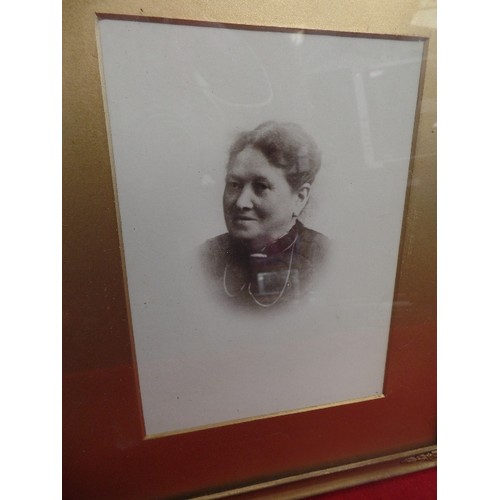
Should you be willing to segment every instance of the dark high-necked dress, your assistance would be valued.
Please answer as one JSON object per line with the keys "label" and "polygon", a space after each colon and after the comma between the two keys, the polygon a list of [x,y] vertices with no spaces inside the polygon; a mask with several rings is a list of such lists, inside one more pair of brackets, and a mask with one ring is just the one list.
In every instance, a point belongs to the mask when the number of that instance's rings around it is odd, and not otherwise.
{"label": "dark high-necked dress", "polygon": [[202,264],[207,274],[210,293],[217,295],[223,300],[238,307],[258,309],[263,308],[272,309],[314,297],[314,286],[325,262],[330,246],[330,239],[318,232],[307,228],[298,220],[293,227],[285,236],[258,252],[252,254],[245,245],[233,239],[230,234],[226,233],[206,241],[201,248]]}

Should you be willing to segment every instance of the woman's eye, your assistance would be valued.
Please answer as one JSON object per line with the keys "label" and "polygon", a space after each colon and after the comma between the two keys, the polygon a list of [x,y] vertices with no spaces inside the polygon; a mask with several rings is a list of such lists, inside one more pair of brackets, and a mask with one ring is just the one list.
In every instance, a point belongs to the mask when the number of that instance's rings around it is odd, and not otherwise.
{"label": "woman's eye", "polygon": [[258,182],[254,184],[254,188],[257,193],[262,193],[266,190],[270,188],[269,187],[266,183],[260,182]]}

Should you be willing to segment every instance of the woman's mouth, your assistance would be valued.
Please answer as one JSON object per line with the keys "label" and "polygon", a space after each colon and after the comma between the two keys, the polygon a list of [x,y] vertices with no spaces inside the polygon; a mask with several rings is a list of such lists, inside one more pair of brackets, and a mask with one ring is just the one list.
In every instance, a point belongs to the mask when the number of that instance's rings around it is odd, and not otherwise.
{"label": "woman's mouth", "polygon": [[244,222],[253,221],[257,220],[254,217],[242,215],[237,215],[239,216],[234,216],[233,219],[234,222]]}

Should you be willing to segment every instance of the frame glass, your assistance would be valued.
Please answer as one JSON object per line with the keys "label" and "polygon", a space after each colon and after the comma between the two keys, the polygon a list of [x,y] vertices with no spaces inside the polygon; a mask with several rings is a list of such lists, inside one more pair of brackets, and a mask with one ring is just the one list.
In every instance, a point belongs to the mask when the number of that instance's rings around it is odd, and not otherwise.
{"label": "frame glass", "polygon": [[[298,19],[285,11],[270,25],[262,20],[278,9],[270,5],[250,14],[218,1],[212,4],[218,18],[209,20],[189,2],[182,8],[104,3],[99,7],[77,2],[65,5],[64,145],[66,217],[65,270],[65,482],[67,491],[117,497],[190,496],[231,491],[246,494],[285,491],[297,496],[334,488],[433,465],[435,461],[435,316],[434,237],[434,168],[435,164],[434,29],[418,19],[424,9],[407,9],[408,24],[394,24],[390,30],[346,27],[349,19],[319,22],[324,5]],[[334,236],[344,228],[330,277],[344,274],[344,281],[320,295],[329,299],[318,309],[301,306],[297,313],[236,315],[201,297],[205,290],[190,278],[187,295],[181,291],[188,266],[179,256],[187,255],[206,239],[224,230],[215,199],[220,199],[231,134],[272,118],[304,123],[312,128],[328,165],[333,158],[350,167],[318,174],[319,190],[303,222],[326,233],[332,220]],[[284,44],[303,49],[303,60],[321,62],[321,53],[331,51],[312,88],[305,82],[312,69],[300,73],[302,84],[294,88],[290,76],[290,56],[282,68],[271,56],[259,76],[267,85],[245,85],[259,77],[243,60],[263,61],[267,48]],[[182,92],[189,83],[181,72],[187,55],[198,61],[193,66],[197,86],[221,108],[233,108],[233,122],[215,117],[213,106],[203,114],[205,103]],[[307,109],[326,107],[325,90],[343,81],[324,77],[346,69],[345,90],[330,97],[342,112],[344,129],[332,127],[332,114]],[[309,96],[302,110],[289,110],[284,97],[275,109],[263,106],[268,88]],[[354,118],[358,120],[356,132],[362,175],[352,177],[352,137]],[[347,207],[359,209],[343,219],[344,226],[329,215]],[[343,318],[367,317],[369,322],[336,321],[331,304]],[[355,270],[351,299],[345,293],[349,283],[348,261]],[[224,63],[233,53],[236,70],[228,86],[229,69]],[[378,248],[388,264],[367,262]],[[174,167],[158,169],[164,149]],[[207,205],[209,222],[191,221]],[[195,184],[202,187],[191,197],[182,196]],[[411,71],[384,75],[404,64]],[[182,134],[162,134],[167,127],[180,129]],[[303,334],[309,324],[318,325],[316,333]],[[306,52],[310,40],[317,43],[316,52]],[[366,246],[378,236],[379,243],[366,252]],[[364,240],[348,233],[354,225]],[[370,287],[379,295],[359,296]],[[348,344],[352,355],[337,355]],[[349,103],[337,96],[350,94],[355,97]],[[361,195],[345,204],[352,191]],[[311,88],[317,90],[317,101],[311,100]],[[211,61],[207,53],[221,51]],[[165,95],[165,108],[156,95]],[[329,369],[345,362],[336,373]],[[190,148],[198,138],[202,147]],[[358,7],[368,18],[369,8]],[[279,360],[284,350],[288,364]],[[313,375],[298,376],[314,368]]]}
{"label": "frame glass", "polygon": [[[109,19],[101,15],[98,22],[109,131],[131,318],[144,418],[148,436],[374,397],[381,396],[396,271],[425,41],[417,38],[350,37],[322,31],[250,29],[237,25],[142,22],[135,18]],[[323,164],[309,190],[309,202],[298,218],[304,225],[302,239],[285,244],[291,249],[277,254],[283,265],[276,272],[275,257],[243,258],[235,273],[259,265],[257,273],[242,285],[231,284],[232,263],[223,255],[224,268],[206,287],[197,252],[205,240],[225,231],[222,204],[229,138],[235,140],[235,130],[249,130],[268,122],[269,146],[275,146],[278,130],[284,151],[290,155],[286,123],[303,124],[319,146]],[[315,241],[327,234],[332,252],[327,256],[320,282],[303,297],[305,267],[314,259],[302,241],[311,234]],[[269,221],[287,215],[282,204],[273,204],[273,217],[260,218],[262,205],[272,198],[253,193],[244,212],[254,218],[237,224],[268,229]]]}

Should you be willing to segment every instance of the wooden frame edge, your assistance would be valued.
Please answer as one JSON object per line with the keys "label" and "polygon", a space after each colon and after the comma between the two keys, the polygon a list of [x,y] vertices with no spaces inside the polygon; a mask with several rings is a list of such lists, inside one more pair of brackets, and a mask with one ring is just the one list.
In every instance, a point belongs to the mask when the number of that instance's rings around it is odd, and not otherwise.
{"label": "wooden frame edge", "polygon": [[[395,477],[414,472],[435,467],[437,453],[434,445],[423,448],[417,448],[394,454],[373,457],[373,452],[362,456],[371,458],[363,461],[351,462],[344,465],[310,471],[314,467],[323,467],[327,464],[333,465],[347,461],[342,457],[328,456],[329,462],[325,461],[314,464],[311,459],[304,461],[304,467],[296,468],[284,468],[283,472],[275,475],[276,479],[271,479],[274,475],[260,476],[254,473],[249,473],[250,479],[236,480],[217,483],[216,486],[209,486],[193,487],[188,493],[170,492],[163,490],[159,494],[161,498],[197,498],[201,500],[224,498],[236,498],[240,499],[261,498],[295,499],[306,498],[310,496],[343,489],[391,477]],[[94,344],[71,340],[68,345],[72,348],[66,371],[67,375],[75,378],[81,386],[81,390],[77,397],[70,400],[69,408],[65,412],[65,416],[68,422],[68,428],[72,426],[72,431],[66,439],[67,454],[72,453],[71,460],[69,466],[66,454],[66,469],[75,468],[76,473],[67,475],[66,481],[76,481],[66,486],[74,487],[73,493],[85,494],[84,483],[90,484],[94,490],[99,486],[98,482],[103,480],[103,475],[94,476],[89,482],[89,476],[85,477],[85,473],[92,472],[94,468],[89,459],[90,451],[98,449],[91,446],[89,450],[88,436],[96,433],[94,426],[95,422],[91,422],[92,429],[81,419],[76,419],[77,424],[85,423],[85,425],[74,425],[73,415],[82,414],[86,416],[88,411],[93,409],[92,405],[101,403],[109,405],[110,401],[121,401],[120,397],[130,389],[128,376],[122,378],[122,370],[126,364],[124,373],[128,374],[129,365],[128,350],[127,346],[122,342],[117,346],[125,346],[127,353],[123,354],[124,349],[118,349],[118,354],[114,357],[110,357],[111,361],[104,360],[95,356],[96,350]],[[95,192],[101,196],[95,206],[90,203],[91,213],[100,213],[107,219],[98,233],[103,239],[105,247],[106,258],[102,257],[98,262],[100,266],[110,262],[108,255],[108,249],[113,250],[115,244],[114,233],[108,229],[110,225],[114,228],[113,224],[109,222],[110,216],[101,210],[102,201],[108,195],[107,186],[102,180],[106,181],[106,170],[103,175],[102,167],[98,168],[94,165],[99,165],[99,161],[95,161],[103,158],[103,141],[94,132],[100,129],[94,123],[95,118],[87,112],[82,115],[83,106],[73,104],[81,102],[81,85],[68,69],[68,67],[74,68],[67,63],[66,71],[69,75],[65,76],[64,80],[68,82],[66,92],[67,109],[70,108],[70,113],[67,119],[69,123],[69,131],[64,133],[69,137],[62,142],[68,159],[63,162],[70,164],[75,157],[79,160],[74,162],[75,167],[71,173],[76,179],[75,173],[81,165],[88,166],[91,176],[91,182],[88,186],[98,186]],[[111,292],[104,294],[99,286],[100,282],[94,279],[101,267],[96,270],[88,266],[88,259],[80,258],[73,267],[66,271],[68,283],[65,288],[76,289],[75,298],[84,298],[76,303],[75,316],[68,315],[68,324],[70,328],[84,317],[83,312],[89,307],[88,302],[89,291],[97,297],[102,297],[102,307],[96,308],[98,313],[106,307],[106,310],[116,311],[117,307],[121,307],[120,296],[116,292],[116,273],[108,276],[111,286]],[[102,10],[102,0],[88,3],[78,0],[70,3],[76,6],[75,13],[70,17],[67,12],[65,19],[67,19],[65,37],[72,40],[65,42],[69,45],[71,41],[75,46],[76,55],[81,53],[83,62],[82,71],[84,88],[91,91],[91,102],[95,94],[93,94],[95,77],[94,54],[92,50],[84,51],[81,47],[88,49],[89,35],[87,17],[86,12],[96,4],[96,8],[92,14],[92,23],[96,20],[95,15]],[[163,459],[161,470],[153,470],[147,480],[156,487],[155,479],[163,489],[163,484],[157,477],[165,477],[165,455],[158,445],[159,440],[144,438],[144,423],[139,437],[129,422],[136,417],[130,418],[130,407],[127,406],[127,422],[120,420],[115,432],[109,439],[110,443],[117,438],[126,438],[127,445],[132,445],[126,450],[120,449],[120,459],[124,456],[123,460],[114,461],[124,468],[127,467],[131,469],[130,464],[136,464],[140,462],[143,467],[144,459],[143,449],[148,445],[148,450],[153,450]],[[75,243],[81,243],[88,234],[87,227],[82,223],[81,214],[81,209],[78,203],[82,203],[81,199],[77,197],[76,202],[69,200],[71,211],[67,217],[68,221],[65,226],[67,241],[72,240],[76,234]],[[97,384],[86,383],[89,381],[100,380],[92,374],[97,370],[102,370],[104,367],[106,371],[106,377],[109,371],[113,371],[113,376],[108,378],[121,390],[115,400],[100,392],[97,398],[88,398],[91,389]],[[425,135],[431,133],[423,127],[429,125],[427,115],[423,115],[420,109],[418,122],[422,133],[418,139],[414,137],[414,146],[422,158],[434,153],[433,144]],[[192,15],[189,6],[192,2],[187,3],[187,13],[183,11],[184,5],[178,13],[173,6],[163,7],[156,4],[146,2],[146,4],[141,4],[146,10],[153,17],[163,16],[163,9],[167,10],[170,17],[185,19]],[[405,221],[409,223],[406,228],[412,236],[416,231],[418,237],[418,225],[427,224],[431,219],[428,212],[416,214],[408,213],[405,205]],[[392,447],[379,448],[380,454],[405,449],[405,446],[413,447],[435,442],[435,435],[430,440],[428,435],[418,435],[418,438],[406,444],[401,442],[392,444]],[[349,15],[343,20],[339,21],[342,31],[352,36],[360,36],[350,29],[357,29],[358,23],[364,24],[369,29],[373,29],[370,18],[361,16],[360,21],[356,21],[355,27],[351,28]],[[117,318],[115,312],[110,323],[102,323],[106,337],[116,338],[116,331],[123,329],[123,318]],[[417,33],[416,38],[428,38],[427,49],[432,46],[435,51],[435,35],[422,36],[418,33],[430,31],[425,28],[410,26],[408,32]],[[70,173],[66,173],[67,192],[75,193],[80,197],[80,183],[76,183],[74,178],[70,176]],[[124,478],[117,474],[116,478],[121,484],[122,492],[133,483],[138,484],[136,474],[132,478]],[[388,16],[389,21],[384,21],[380,29],[380,33],[400,32],[399,25],[393,30],[392,18]],[[90,279],[85,275],[86,281],[75,281],[74,275],[80,268],[90,270]],[[301,26],[317,26],[315,19],[310,22],[309,15],[303,20],[305,13],[299,10]],[[422,176],[426,182],[431,165],[427,165],[427,160],[417,158],[417,163],[424,163],[424,168]],[[425,90],[423,86],[421,98],[427,97],[430,103],[427,107],[430,107],[435,96],[429,89]],[[235,22],[233,14],[228,15],[223,8],[221,18],[225,20],[222,24],[231,24],[227,21]],[[76,352],[88,352],[94,357],[89,356],[90,363],[85,359],[83,363],[81,356],[70,357]],[[432,88],[435,83],[435,69],[426,65],[426,69],[431,68],[431,80],[426,84]],[[270,16],[272,26],[264,26],[263,22],[267,22],[267,18],[263,21],[247,21],[271,29],[274,25],[274,17]],[[65,55],[69,62],[73,59],[79,61],[70,50],[66,47]],[[294,25],[295,21],[291,22],[286,16],[277,23],[287,26]],[[101,255],[101,249],[91,245],[89,255]],[[318,22],[321,27],[308,29],[329,31],[329,23],[325,26],[325,22]],[[304,449],[312,449],[310,435],[304,442]],[[78,326],[79,330],[77,332],[80,337],[89,330],[85,330],[83,326]],[[73,252],[73,245],[67,243],[68,249],[66,253],[71,256]],[[78,36],[73,36],[75,28],[85,31],[85,36],[78,31]],[[103,439],[104,443],[103,448],[106,452],[109,452],[107,439]],[[356,435],[349,433],[347,438],[356,442]],[[421,208],[422,203],[421,199],[423,195],[417,193],[419,198],[418,207]],[[408,241],[408,251],[411,255],[412,241]],[[413,318],[409,312],[404,312],[404,318]],[[132,16],[132,7],[123,8]],[[76,139],[72,134],[73,128],[78,129]],[[416,264],[420,266],[425,257],[420,257]],[[259,8],[252,7],[259,19]],[[359,450],[349,456],[353,457],[360,456]],[[67,11],[71,10],[69,6],[70,2],[64,2]],[[119,467],[111,468],[112,473],[122,469]],[[101,425],[102,429],[97,427],[98,431],[106,430],[106,425]],[[107,482],[105,486],[97,491],[105,491],[108,486]],[[301,27],[289,28],[294,31],[300,31]],[[380,6],[372,6],[374,11],[380,10]],[[84,185],[86,195],[91,188]],[[432,60],[433,54],[428,51],[427,56]],[[140,450],[136,451],[134,447],[139,448],[139,441],[142,441]],[[218,13],[216,9],[211,15],[218,17]],[[414,428],[414,424],[407,424],[408,429]],[[309,463],[309,472],[297,474],[307,469]],[[378,17],[373,17],[377,22],[373,21],[378,27]],[[384,395],[386,392],[386,380],[384,380]],[[110,486],[116,488],[116,484],[111,481]],[[122,486],[124,479],[127,479],[126,486]],[[243,15],[244,20],[248,18],[248,13]],[[81,160],[82,152],[86,152],[83,156],[85,161]],[[140,478],[142,483],[145,478],[143,474]],[[88,208],[88,204],[82,204],[84,208]],[[142,419],[142,411],[139,411],[140,419]],[[334,447],[334,455],[339,452]],[[421,371],[411,372],[418,375]],[[85,150],[89,144],[93,147]],[[96,301],[89,303],[93,307]],[[423,400],[419,399],[417,403],[421,404]],[[393,328],[393,317],[390,324]],[[400,276],[399,268],[396,276]],[[213,5],[217,5],[217,0],[215,0]],[[109,482],[109,476],[104,479]],[[109,148],[105,150],[109,155]],[[421,343],[417,345],[421,350]],[[398,365],[393,369],[397,371]],[[136,352],[132,347],[131,352]],[[412,205],[418,202],[412,201]],[[99,343],[99,349],[103,348]],[[268,479],[263,481],[264,476]],[[336,31],[335,35],[341,33]],[[401,240],[405,237],[403,233]],[[401,253],[399,259],[403,258]],[[135,383],[138,388],[137,379]],[[197,497],[191,495],[202,495]],[[114,5],[114,1],[109,5]],[[375,32],[379,30],[377,26]],[[81,275],[76,275],[78,279]],[[75,285],[79,285],[78,290]],[[85,349],[80,349],[82,345]],[[413,414],[418,414],[414,410]],[[84,132],[79,131],[83,128]],[[73,301],[70,305],[74,306]],[[115,488],[115,494],[121,494],[117,493]],[[404,37],[409,35],[401,35]],[[420,298],[420,290],[418,290]]]}
{"label": "wooden frame edge", "polygon": [[237,497],[242,500],[259,498],[265,499],[295,500],[351,487],[431,468],[437,466],[437,446],[428,446],[420,448],[385,456],[302,474],[294,475],[284,478],[194,497],[193,500],[214,500]]}

